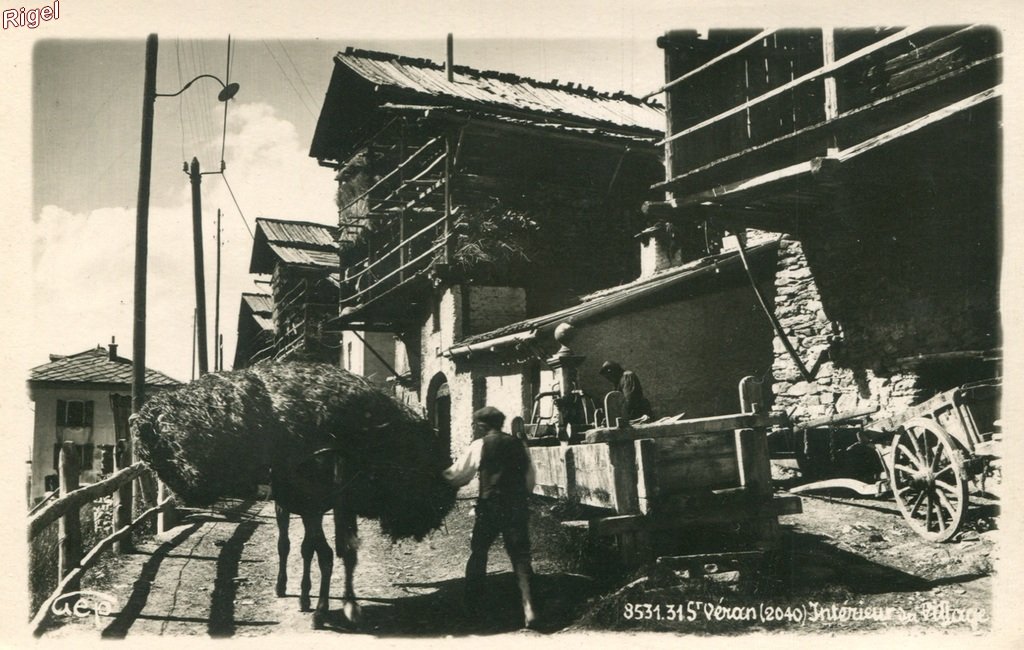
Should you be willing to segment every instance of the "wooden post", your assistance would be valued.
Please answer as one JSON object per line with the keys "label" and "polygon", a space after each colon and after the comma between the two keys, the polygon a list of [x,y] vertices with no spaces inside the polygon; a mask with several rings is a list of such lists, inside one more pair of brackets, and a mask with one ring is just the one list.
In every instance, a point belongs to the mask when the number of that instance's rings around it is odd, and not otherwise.
{"label": "wooden post", "polygon": [[[133,481],[126,481],[124,485],[112,495],[113,527],[115,531],[129,525],[132,521]],[[124,447],[115,451],[115,472],[131,465],[131,449],[129,440],[123,440]],[[133,549],[131,535],[129,534],[113,544],[113,552],[118,553],[130,553]]]}
{"label": "wooden post", "polygon": [[[58,528],[59,544],[59,576],[61,580],[77,567],[82,557],[82,538],[79,508],[70,508],[59,520]],[[64,498],[70,492],[79,487],[80,462],[76,443],[66,440],[62,445],[59,458],[60,486],[60,497]],[[78,591],[81,583],[77,579],[67,586],[67,591]]]}
{"label": "wooden post", "polygon": [[[834,75],[826,75],[824,79],[824,117],[826,121],[833,119],[838,116],[839,112],[836,79]],[[827,66],[835,62],[834,28],[822,28],[822,42],[823,66]],[[827,149],[829,153],[837,150],[835,137],[831,136],[827,145]]]}
{"label": "wooden post", "polygon": [[[766,434],[763,429],[743,429],[737,431],[737,453],[741,461],[742,483],[746,488],[755,507],[767,511],[773,497],[773,490],[771,482],[771,473]],[[773,514],[751,523],[756,525],[756,533],[761,543],[772,545],[777,538],[778,528],[778,518]]]}
{"label": "wooden post", "polygon": [[[157,534],[163,533],[174,527],[177,523],[176,512],[172,505],[158,511],[157,518]],[[157,478],[157,505],[161,504],[167,497],[167,490],[165,484]]]}

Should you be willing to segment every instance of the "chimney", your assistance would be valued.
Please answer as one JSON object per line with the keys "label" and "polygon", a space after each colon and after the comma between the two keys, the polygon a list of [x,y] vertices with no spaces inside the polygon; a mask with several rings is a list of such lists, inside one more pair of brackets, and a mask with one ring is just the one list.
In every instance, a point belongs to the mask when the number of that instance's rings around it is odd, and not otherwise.
{"label": "chimney", "polygon": [[452,82],[453,80],[453,37],[452,33],[447,33],[447,40],[446,57],[445,68],[447,81]]}
{"label": "chimney", "polygon": [[108,359],[112,361],[116,360],[117,356],[117,349],[118,347],[115,341],[115,336],[111,336],[111,341],[108,348]]}
{"label": "chimney", "polygon": [[658,272],[682,263],[682,251],[672,232],[671,226],[664,222],[660,222],[640,232],[637,236],[641,244],[641,270],[640,279],[648,278]]}

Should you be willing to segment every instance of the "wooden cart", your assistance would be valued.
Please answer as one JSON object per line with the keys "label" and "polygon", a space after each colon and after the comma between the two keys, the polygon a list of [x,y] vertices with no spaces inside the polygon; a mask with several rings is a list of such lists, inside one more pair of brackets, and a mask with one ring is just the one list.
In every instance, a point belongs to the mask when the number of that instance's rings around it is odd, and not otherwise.
{"label": "wooden cart", "polygon": [[863,422],[866,412],[832,417],[828,424],[857,423],[859,441],[875,450],[884,471],[885,481],[877,484],[862,483],[846,478],[815,482],[792,490],[799,493],[824,488],[850,488],[862,494],[878,494],[890,489],[900,511],[912,529],[926,539],[938,542],[949,540],[961,529],[967,515],[972,481],[983,487],[983,482],[999,455],[999,409],[1002,383],[998,378],[965,384],[939,394],[893,417]]}
{"label": "wooden cart", "polygon": [[754,537],[756,548],[767,549],[775,545],[778,515],[800,513],[799,497],[773,495],[765,430],[776,422],[774,417],[763,413],[742,413],[695,419],[666,418],[655,422],[631,425],[620,418],[613,427],[600,427],[587,431],[584,444],[529,448],[537,473],[537,493],[607,509],[608,514],[588,521],[591,534],[616,537],[624,564],[633,566],[650,560],[658,551],[652,547],[652,536],[700,537],[707,528],[744,529]]}
{"label": "wooden cart", "polygon": [[873,422],[866,429],[882,434],[877,439],[878,450],[885,453],[885,466],[896,503],[910,526],[925,539],[945,542],[959,531],[966,517],[970,495],[969,482],[983,481],[992,461],[999,457],[998,448],[1002,436],[998,430],[1001,381],[994,379],[970,383],[939,394],[913,407],[896,418]]}

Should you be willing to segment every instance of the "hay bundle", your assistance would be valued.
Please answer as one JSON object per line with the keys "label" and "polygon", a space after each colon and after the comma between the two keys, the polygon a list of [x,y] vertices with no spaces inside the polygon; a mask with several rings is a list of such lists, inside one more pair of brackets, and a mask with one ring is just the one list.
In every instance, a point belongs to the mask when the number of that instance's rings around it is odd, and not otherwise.
{"label": "hay bundle", "polygon": [[209,375],[181,389],[154,397],[132,423],[140,455],[172,490],[190,504],[207,504],[223,496],[240,494],[259,481],[269,467],[276,501],[296,514],[323,512],[333,507],[339,496],[345,507],[360,515],[379,519],[383,532],[393,538],[420,537],[438,527],[454,502],[454,492],[440,477],[449,450],[443,449],[429,425],[399,401],[362,378],[330,365],[288,363],[262,365],[239,371]]}

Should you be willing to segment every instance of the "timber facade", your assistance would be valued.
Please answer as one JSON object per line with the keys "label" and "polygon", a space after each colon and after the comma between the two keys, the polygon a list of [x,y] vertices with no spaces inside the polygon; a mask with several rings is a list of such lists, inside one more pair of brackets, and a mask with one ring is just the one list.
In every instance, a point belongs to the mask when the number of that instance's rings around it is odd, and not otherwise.
{"label": "timber facade", "polygon": [[781,325],[774,338],[770,379],[772,404],[798,421],[868,409],[892,415],[934,393],[999,372],[1001,339],[999,315],[1001,144],[1001,45],[998,31],[984,26],[914,28],[752,31],[670,32],[658,41],[665,52],[668,129],[663,144],[668,177],[656,186],[667,198],[644,206],[649,217],[672,224],[701,224],[711,229],[742,234],[752,228],[779,233],[783,238],[766,303]]}

